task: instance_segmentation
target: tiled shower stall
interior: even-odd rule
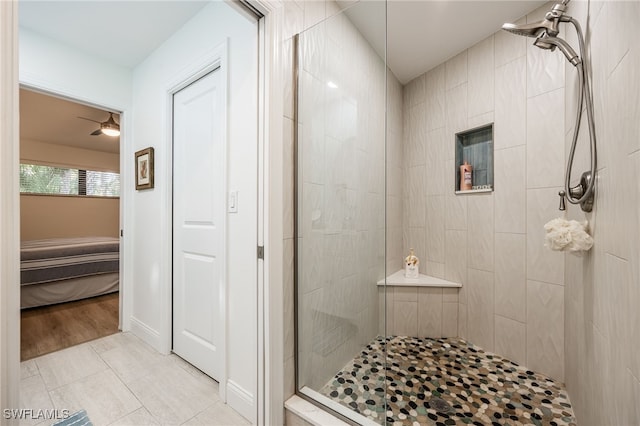
[[[559,215],[557,193],[564,184],[565,96],[565,58],[559,54],[552,54],[532,46],[528,39],[499,31],[407,84],[404,89],[404,152],[407,165],[404,171],[404,250],[414,246],[427,260],[425,268],[430,274],[462,283],[458,304],[458,317],[446,321],[458,321],[458,335],[479,345],[562,381],[564,377],[564,254],[550,251],[544,247],[543,224]],[[454,135],[460,131],[494,122],[495,192],[464,195],[454,194]],[[522,19],[528,23],[540,20],[549,7],[545,6]]]
[[[576,106],[576,69],[558,52],[543,51],[531,45],[531,40],[498,31],[402,86],[388,70],[384,97],[384,64],[346,17],[332,18],[341,13],[341,6],[332,1],[285,2],[284,69],[292,85],[285,90],[285,283],[285,397],[295,394],[295,360],[298,356],[298,383],[322,385],[390,322],[403,320],[407,335],[419,335],[419,329],[439,324],[469,342],[565,383],[579,425],[627,425],[640,423],[640,374],[640,276],[640,208],[640,25],[640,1],[597,2],[572,0],[566,11],[583,24],[591,59],[598,149],[598,174],[595,210],[587,214],[570,205],[569,218],[589,221],[596,244],[582,256],[553,252],[544,247],[544,223],[560,215],[558,191],[562,189]],[[303,239],[315,231],[323,251],[308,254],[321,260],[299,297],[328,316],[316,319],[321,327],[297,323],[312,342],[294,349],[293,139],[294,124],[292,35],[310,29],[323,32],[334,46],[313,46],[321,63],[303,65],[303,90],[314,90],[312,99],[327,107],[315,120],[344,119],[354,114],[368,126],[351,128],[345,121],[316,134],[311,160],[353,165],[348,174],[333,173],[331,185],[313,178],[313,163],[302,183],[317,186],[314,200],[299,200],[299,204],[321,211],[321,222],[301,221]],[[454,134],[486,123],[494,123],[494,192],[455,196]],[[378,307],[376,281],[400,269],[410,247],[422,260],[420,272],[463,284],[459,292],[386,287],[386,306]],[[331,71],[334,85],[356,87],[354,98],[336,99],[333,107],[326,101],[333,91],[312,72],[313,65]],[[575,170],[588,169],[587,130],[583,120]],[[539,21],[549,9],[552,2],[522,17],[519,23]],[[342,262],[352,251],[358,252],[367,272]],[[575,46],[578,42],[571,31],[560,35]],[[426,303],[436,315],[419,315]],[[326,117],[339,104],[337,117]],[[301,132],[312,131],[301,121]]]

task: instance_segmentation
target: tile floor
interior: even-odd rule
[[[322,394],[377,422],[395,426],[412,425],[455,425],[459,424],[490,425],[575,426],[576,422],[568,396],[562,384],[474,345],[458,338],[433,339],[397,336],[384,339],[379,336],[320,390]]]
[[[21,408],[37,410],[66,409],[72,413],[84,408],[95,426],[106,425],[199,425],[222,426],[245,425],[250,423],[221,401],[218,394],[218,383],[175,355],[161,355],[148,345],[130,333],[119,333],[26,361],[21,363]],[[52,421],[26,420],[19,423],[26,425],[48,425]]]

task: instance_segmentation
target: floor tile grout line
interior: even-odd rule
[[[110,426],[115,424],[123,420],[127,417],[143,408],[155,421],[156,419],[144,405],[140,405],[142,406],[138,407],[130,412],[127,413],[105,426]]]
[[[114,423],[128,416],[134,412],[140,409],[141,407],[145,409],[158,424],[162,424],[160,420],[156,416],[144,403],[138,396],[136,393],[121,377],[106,361],[104,361],[114,373],[116,377],[129,392],[133,395],[136,400],[141,406],[117,420],[111,423]],[[136,381],[141,380],[154,373],[150,372],[149,373],[136,379],[131,382],[132,383]],[[103,352],[104,353],[117,349],[125,347],[123,346],[119,347],[115,347]],[[124,336],[126,332],[119,332],[118,336],[119,335]],[[127,333],[127,337],[129,336]]]
[[[123,418],[131,414],[142,407],[146,408],[133,392],[125,384],[117,373],[106,360],[103,359],[100,353],[98,353],[92,343],[98,340],[107,338],[119,334],[115,332],[115,334],[85,342],[65,349],[76,348],[83,346],[87,346],[100,360],[106,368],[102,370],[93,373],[87,376],[81,377],[69,383],[57,387],[50,390],[45,387],[52,404],[55,408],[64,409],[56,407],[52,393],[52,392],[90,378],[107,371],[111,371],[115,377],[117,381],[127,388],[140,404],[140,406],[123,416]],[[56,352],[52,352],[51,354],[57,354],[62,351],[58,351]],[[121,419],[117,419],[109,424],[116,422]],[[50,354],[43,355],[41,356],[46,356]]]
[[[96,356],[95,360],[100,362],[100,370],[75,379],[68,383],[49,389],[44,382],[41,369],[35,357],[31,366],[35,365],[29,378],[38,376],[44,387],[43,392],[47,397],[52,407],[56,407],[53,396],[58,392],[64,401],[64,394],[63,390],[101,374],[107,374],[115,379],[114,385],[118,387],[123,386],[131,394],[131,398],[127,398],[125,404],[133,403],[137,406],[113,421],[108,418],[110,425],[118,422],[139,410],[144,409],[145,413],[155,422],[162,423],[161,419],[153,412],[133,390],[130,383],[125,382],[125,378],[119,374],[117,368],[104,356],[112,350],[124,350],[123,358],[126,363],[127,345],[136,340],[129,341],[127,337],[134,336],[124,333],[118,333],[79,344],[75,347],[90,354],[91,359]],[[211,398],[204,399],[201,408],[182,423],[188,422],[211,409],[220,403],[224,404],[219,395],[219,383],[206,375],[178,356],[161,354],[142,342],[144,348],[154,360],[159,369],[168,368],[180,374],[186,374],[197,383],[211,388]],[[100,351],[100,347],[107,347],[111,345],[101,346],[100,339],[115,339],[113,343],[114,347]],[[54,359],[53,366],[57,363],[64,364],[70,362],[65,360],[65,352],[58,359]],[[230,412],[238,416],[238,423],[243,417],[232,408],[227,406]],[[135,380],[141,380],[154,374],[150,372]],[[80,347],[87,345],[90,349]],[[41,356],[52,356],[51,354]]]
[[[86,376],[80,377],[68,383],[63,384],[53,388],[49,389],[40,372],[40,374],[42,378],[46,388],[48,392],[52,392],[61,388],[77,382],[84,379],[88,378],[105,371],[109,369],[109,366],[100,359],[100,360],[104,365],[106,367],[98,371],[95,371]],[[82,345],[79,345],[75,347],[78,347]],[[43,355],[46,356],[51,354],[46,354],[48,355]],[[55,351],[54,354],[56,353]]]
[[[127,385],[113,368],[106,361],[104,361],[109,367],[109,368],[113,373],[116,378],[131,394],[140,405],[140,406],[134,409],[113,422],[109,423],[111,424],[115,423],[123,419],[137,411],[141,408],[143,408],[156,420],[157,420],[150,411],[143,403],[138,397],[133,390],[128,387]],[[115,349],[117,348],[112,348]]]
[[[142,407],[144,407],[158,424],[163,424],[160,420],[143,402],[129,385],[136,381],[142,380],[154,374],[153,372],[149,372],[149,373],[134,380],[129,384],[125,383],[115,371],[113,372],[121,382],[132,394],[140,403]],[[158,353],[155,349],[151,348],[150,354],[159,355],[165,359],[163,360],[171,363],[196,379],[200,379],[190,372],[183,368],[171,359],[171,354],[165,355]],[[220,401],[219,396],[218,390],[216,390],[216,394],[218,394],[218,400],[215,401],[196,414],[191,418],[182,423],[183,424],[193,418],[210,408],[214,404]],[[146,342],[141,342],[146,345]],[[128,415],[132,413],[126,414]]]
[[[185,421],[179,424],[181,425],[181,426],[186,424],[192,420],[193,420],[201,414],[204,410],[202,411],[197,413],[193,416]]]

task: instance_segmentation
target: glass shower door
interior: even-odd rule
[[[385,266],[386,133],[385,124],[386,89],[385,34],[386,6],[384,2],[361,2],[303,32],[297,37],[296,202],[295,264],[296,298],[297,393],[358,423],[374,422],[385,423],[384,330],[384,292],[380,293],[378,283],[384,288]]]

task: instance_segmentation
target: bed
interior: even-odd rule
[[[21,309],[72,301],[115,292],[119,290],[119,239],[106,237],[84,237],[82,238],[72,238],[23,241],[21,245]]]

